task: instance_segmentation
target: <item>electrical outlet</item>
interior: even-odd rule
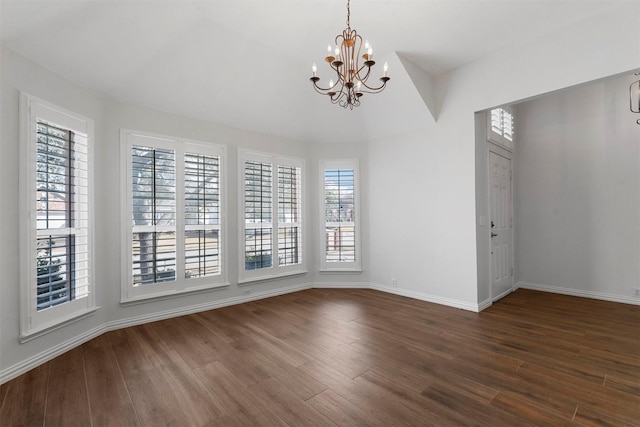
[[[396,278],[392,278],[391,281],[391,286],[393,287],[397,287],[397,280]]]
[[[252,293],[252,289],[246,289],[243,291],[244,295],[250,295]]]

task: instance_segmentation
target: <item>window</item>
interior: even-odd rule
[[[359,218],[358,171],[358,162],[354,160],[347,160],[343,161],[321,161],[320,170],[321,193],[323,210],[322,221],[323,238],[321,270],[360,271],[361,267]]]
[[[93,121],[28,95],[21,94],[21,161],[22,187],[21,196],[24,212],[21,222],[22,233],[26,237],[21,240],[21,301],[22,305],[21,326],[21,337],[26,339],[96,310],[93,293],[92,206],[92,163]]]
[[[513,150],[514,128],[514,117],[513,110],[509,107],[504,107],[491,110],[488,115],[488,128],[487,132],[489,141],[500,145],[510,150]]]
[[[241,210],[244,214],[242,237],[240,244],[241,255],[239,259],[244,259],[240,270],[240,281],[254,280],[304,272],[304,260],[302,250],[303,237],[302,218],[302,179],[303,161],[255,153],[241,152],[242,190]]]
[[[168,295],[218,286],[226,284],[222,260],[222,210],[221,171],[224,154],[223,148],[196,142],[185,141],[127,131],[123,131],[122,136],[127,174],[125,180],[127,199],[125,205],[127,219],[123,238],[127,245],[124,264],[122,300],[128,301]]]

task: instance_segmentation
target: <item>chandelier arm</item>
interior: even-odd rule
[[[341,99],[345,97],[344,91],[344,87],[342,87],[340,91],[341,92],[336,92],[334,95],[330,96],[331,102],[334,104],[339,103]]]
[[[337,59],[335,60],[329,64],[331,69],[335,71],[339,77],[340,75],[340,66],[336,65]]]
[[[333,86],[325,88],[322,87],[317,84],[317,81],[313,81],[312,79],[313,86],[316,91],[322,94],[327,94],[324,92],[328,92],[332,90],[336,85],[335,83],[334,86]]]
[[[319,87],[316,85],[314,85],[314,89],[317,90],[315,91],[323,95],[327,95],[328,89],[324,89]]]
[[[379,88],[372,90],[359,90],[360,93],[365,94],[376,94],[382,92],[382,89],[383,91],[385,87],[384,85]]]
[[[362,65],[357,71],[355,74],[356,78],[364,85],[366,86],[365,83],[368,79],[370,76],[371,71],[371,67],[367,67],[366,65]],[[367,71],[363,78],[362,76],[361,78],[360,74],[365,67],[367,68]]]
[[[366,90],[361,90],[361,92],[366,93],[377,93],[381,91],[386,87],[387,81],[383,81],[381,85],[377,87],[370,86],[363,82],[362,85]]]

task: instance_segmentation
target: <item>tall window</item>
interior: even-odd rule
[[[513,110],[509,107],[493,108],[488,114],[488,127],[487,132],[489,141],[501,145],[509,150],[513,150],[514,130],[514,117]]]
[[[260,154],[242,152],[242,181],[243,195],[242,200],[244,219],[241,247],[243,263],[240,273],[241,281],[298,273],[304,271],[302,248],[303,237],[302,220],[302,161],[298,160]]]
[[[92,180],[91,175],[92,159],[93,125],[92,121],[22,93],[21,99],[22,131],[22,144],[21,161],[23,188],[21,195],[25,211],[22,227],[25,238],[21,243],[22,263],[22,316],[21,331],[24,338],[95,310],[93,294],[91,229],[92,199]]]
[[[122,294],[123,301],[154,297],[223,285],[221,219],[221,171],[223,152],[222,148],[204,144],[124,131],[122,135],[125,159],[127,165],[126,188],[127,199],[126,214],[130,223],[126,228],[124,237],[128,248],[124,262],[126,279]]]
[[[358,164],[356,160],[347,160],[343,161],[322,161],[320,169],[322,186],[321,190],[323,211],[323,224],[322,270],[361,270],[361,265],[359,219],[358,171]]]

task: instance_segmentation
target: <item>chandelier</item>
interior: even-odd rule
[[[335,79],[331,78],[326,88],[318,84],[320,79],[317,75],[317,64],[313,64],[312,68],[313,76],[309,79],[318,93],[329,96],[332,103],[351,109],[360,105],[360,99],[365,93],[374,94],[382,91],[390,79],[387,75],[388,65],[385,61],[383,68],[383,76],[378,79],[382,82],[377,86],[367,82],[371,75],[371,69],[375,64],[373,57],[373,49],[367,40],[363,43],[362,37],[355,30],[350,28],[350,0],[347,0],[347,28],[335,38],[335,48],[328,46],[325,60],[336,74]]]

